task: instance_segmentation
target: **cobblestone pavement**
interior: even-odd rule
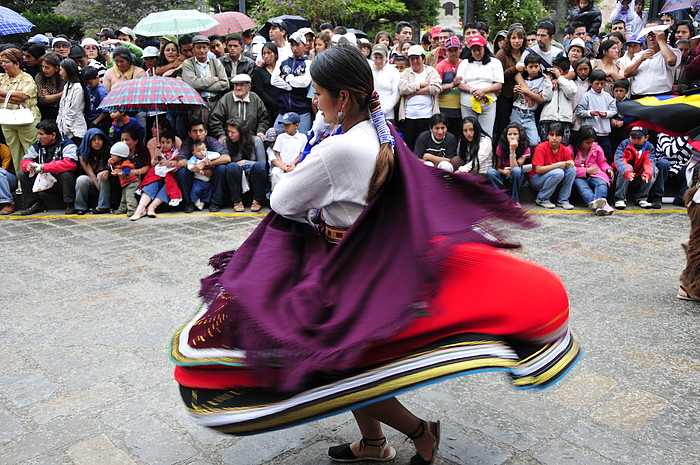
[[[241,215],[170,215],[130,223],[122,216],[13,218],[0,221],[2,280],[0,335],[0,461],[4,464],[209,464],[328,465],[327,446],[358,438],[350,413],[278,432],[243,438],[230,437],[196,426],[181,404],[165,346],[171,334],[194,310],[199,279],[208,273],[207,259],[215,253],[238,246],[259,222],[261,216]],[[517,252],[552,269],[562,277],[571,295],[571,323],[585,350],[584,358],[563,382],[542,392],[515,391],[504,374],[486,373],[446,381],[402,395],[401,399],[421,416],[443,421],[443,439],[437,464],[700,464],[700,305],[676,300],[675,293],[684,258],[679,242],[688,234],[689,220],[679,209],[658,211],[625,211],[603,219],[581,211],[536,214],[540,227],[517,234],[524,247]],[[395,463],[408,463],[413,447],[392,430],[386,432],[399,453]],[[523,299],[532,298],[532,290],[516,288],[517,277],[504,277],[504,292],[520,292]]]

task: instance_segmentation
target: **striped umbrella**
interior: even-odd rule
[[[34,25],[18,13],[8,8],[0,6],[0,35],[6,35],[24,33],[30,32]]]
[[[116,86],[99,105],[99,109],[106,111],[163,111],[168,106],[173,105],[183,109],[190,109],[206,106],[198,92],[180,79],[157,77],[146,77],[129,80]]]
[[[257,25],[251,18],[244,14],[239,12],[225,12],[214,14],[213,17],[219,24],[203,34],[207,36],[215,34],[225,36],[234,33],[240,32],[257,27]]]

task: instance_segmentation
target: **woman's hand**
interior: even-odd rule
[[[100,172],[97,175],[97,179],[101,181],[105,181],[108,179],[109,173],[109,172],[105,170]]]
[[[472,89],[472,94],[477,101],[482,100],[484,96],[486,93],[486,89],[484,88],[480,88],[478,89]]]

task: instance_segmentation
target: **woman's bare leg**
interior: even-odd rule
[[[147,210],[149,214],[154,214],[157,207],[163,203],[163,201],[159,198],[155,198],[149,206],[148,204],[148,210]]]
[[[137,207],[134,214],[140,216],[142,216],[146,214],[146,208],[152,200],[147,194],[143,193],[142,194]]]

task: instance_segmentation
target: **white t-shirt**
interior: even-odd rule
[[[636,74],[632,76],[630,90],[632,95],[638,95],[661,94],[670,92],[672,88],[674,81],[675,70],[681,61],[681,54],[680,50],[670,47],[676,57],[676,64],[673,66],[668,66],[660,50],[649,59],[641,63]],[[635,62],[642,57],[641,51],[635,58]]]
[[[461,76],[464,83],[473,88],[477,89],[486,88],[497,82],[504,83],[504,76],[503,67],[501,61],[493,57],[485,66],[482,62],[462,60],[457,70],[456,76]],[[472,95],[466,92],[461,92],[460,99],[460,105],[471,108],[473,103],[471,101]],[[487,95],[494,100],[496,99],[496,93],[488,93]]]
[[[297,131],[297,132],[293,137],[285,132],[278,135],[273,148],[274,152],[279,152],[283,163],[288,164],[294,162],[299,156],[305,145],[307,140],[305,135]]]
[[[430,95],[416,95],[406,101],[405,110],[405,118],[415,119],[430,118],[433,113],[433,97]],[[419,83],[427,81],[427,69],[426,67],[422,73],[416,73],[415,81]]]

